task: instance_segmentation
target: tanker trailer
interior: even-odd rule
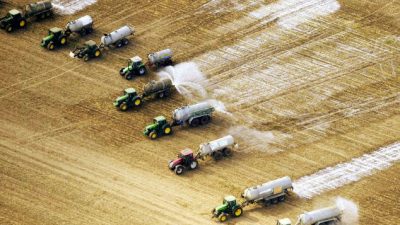
[[[72,21],[68,22],[65,29],[65,33],[69,35],[72,33],[78,33],[82,36],[93,32],[93,20],[91,16],[87,15]]]
[[[155,81],[153,80],[145,85],[143,91],[142,98],[153,96],[155,96],[161,98],[168,97],[170,94],[173,87],[172,81],[170,79],[166,78],[158,81]]]
[[[171,49],[165,49],[154,53],[150,53],[148,56],[148,63],[149,67],[151,67],[157,69],[165,66],[172,65],[172,57],[173,53]]]
[[[338,224],[338,223],[341,219],[342,214],[343,212],[338,208],[334,206],[330,207],[324,208],[301,214],[298,218],[296,225],[331,225]],[[292,225],[291,220],[287,218],[285,218],[277,221],[277,225]]]
[[[198,152],[195,158],[199,158],[203,159],[207,156],[211,156],[215,161],[222,159],[222,157],[227,157],[232,155],[232,148],[238,148],[238,145],[236,144],[232,135],[228,135],[219,139],[211,141],[207,143],[204,143],[200,144]]]
[[[105,35],[101,37],[101,47],[107,47],[114,46],[118,48],[128,44],[129,42],[130,41],[126,38],[129,36],[134,34],[134,29],[128,26],[124,26],[108,34],[103,34]]]
[[[173,121],[171,125],[171,126],[182,125],[188,124],[193,127],[196,127],[200,125],[204,125],[210,122],[212,117],[212,112],[215,110],[213,106],[208,102],[205,101],[192,105],[185,106],[174,110],[172,117]]]
[[[25,18],[35,17],[39,19],[44,19],[51,16],[52,14],[52,9],[53,7],[51,1],[39,1],[41,2],[33,3],[29,4],[25,6]]]
[[[244,206],[249,204],[258,203],[263,203],[266,205],[273,204],[284,201],[288,193],[293,190],[292,182],[290,177],[286,176],[266,183],[245,189],[241,196],[246,200],[243,203]]]

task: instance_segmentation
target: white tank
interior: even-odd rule
[[[128,26],[124,26],[114,31],[109,34],[105,35],[101,37],[101,43],[106,46],[108,46],[113,44],[122,39],[127,37],[128,36],[133,34],[134,33],[134,29]]]
[[[172,55],[173,53],[171,49],[165,49],[158,52],[152,53],[148,55],[148,59],[151,64],[155,64],[159,62],[167,60],[172,58]]]
[[[216,151],[222,150],[222,149],[233,146],[234,144],[234,140],[233,136],[229,135],[226,136],[221,138],[207,143],[204,143],[200,144],[199,150],[201,155],[204,156],[204,155],[208,155]]]
[[[92,17],[88,15],[87,15],[78,19],[67,23],[67,24],[66,28],[70,30],[72,32],[77,32],[82,30],[82,28],[84,28],[91,27],[93,23]]]
[[[263,184],[245,189],[242,195],[242,197],[246,199],[248,201],[256,201],[267,198],[274,195],[279,194],[283,192],[288,189],[292,189],[292,182],[290,178],[291,177],[285,176],[287,177],[280,178]]]
[[[321,209],[305,213],[300,215],[298,221],[295,225],[311,225],[321,221],[323,221],[336,218],[340,218],[342,212],[339,208],[335,207],[329,207]]]
[[[201,102],[196,104],[182,107],[177,109],[173,112],[173,119],[176,121],[186,121],[194,115],[194,114],[204,112],[204,114],[211,113],[214,109],[209,102]]]

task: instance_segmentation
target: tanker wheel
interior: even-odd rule
[[[272,199],[272,204],[277,204],[278,202],[278,198],[274,198],[276,199]]]
[[[129,71],[126,75],[125,73],[125,79],[127,80],[131,80],[133,77],[131,73]]]
[[[235,209],[234,212],[234,216],[236,217],[240,217],[242,215],[243,209],[240,207],[239,207]]]
[[[119,107],[121,111],[126,111],[128,109],[128,105],[124,102],[122,104],[121,103]]]
[[[159,93],[158,97],[160,98],[164,98],[165,97],[165,93],[164,92],[160,92],[162,93]]]
[[[142,103],[142,100],[139,98],[138,98],[134,100],[134,103],[135,107],[139,107]]]
[[[123,44],[120,40],[116,45],[117,48],[121,48]]]
[[[227,219],[228,218],[226,213],[222,213],[218,216],[218,220],[221,222],[225,222]]]
[[[199,126],[200,122],[198,118],[193,119],[190,123],[190,126],[195,127]]]
[[[285,196],[280,196],[278,199],[279,202],[281,202],[285,201]]]
[[[80,35],[83,36],[85,36],[87,33],[86,29],[84,28],[83,27],[80,31]]]
[[[210,122],[211,118],[208,116],[204,116],[200,118],[202,119],[200,121],[202,125],[208,124]]]
[[[101,56],[101,51],[100,50],[96,50],[94,55],[96,58]]]
[[[67,38],[65,36],[60,39],[60,43],[61,45],[65,45],[67,42]]]
[[[128,39],[123,39],[122,43],[124,44],[122,45],[127,45],[129,43]]]
[[[215,161],[221,160],[223,158],[223,154],[219,151],[217,151],[213,153],[212,156]]]
[[[50,17],[51,16],[51,12],[49,11],[48,12],[47,11],[45,15],[47,16],[45,17]]]
[[[184,172],[184,167],[181,165],[177,165],[174,170],[175,174],[180,175]]]
[[[232,155],[232,153],[231,149],[227,148],[224,148],[222,151],[223,155],[226,157],[228,157]]]
[[[46,14],[44,13],[40,15],[40,19],[45,19],[46,18]]]
[[[27,20],[23,19],[19,22],[19,27],[21,28],[25,28],[26,26],[26,21]]]
[[[155,131],[151,131],[153,132],[150,132],[149,137],[153,140],[157,138],[158,136],[156,132]]]
[[[51,41],[47,46],[48,50],[54,50],[55,47],[54,42]]]
[[[170,126],[166,126],[165,128],[164,126],[163,132],[164,130],[164,134],[168,135],[171,134],[172,130]]]
[[[146,69],[142,67],[142,68],[139,69],[139,75],[145,75],[146,71]]]

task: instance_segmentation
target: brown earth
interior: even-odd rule
[[[53,20],[33,23],[25,30],[9,34],[0,31],[0,138],[0,224],[212,224],[209,211],[219,204],[225,194],[239,195],[244,188],[286,175],[295,179],[372,151],[400,140],[400,48],[400,1],[374,0],[340,0],[341,9],[335,13],[300,25],[301,29],[283,30],[275,22],[264,25],[245,16],[256,7],[240,11],[223,11],[215,15],[203,6],[207,1],[162,0],[156,1],[101,1],[72,16],[58,16]],[[233,95],[213,95],[224,102],[236,120],[216,112],[212,125],[198,128],[177,128],[173,136],[151,141],[140,133],[155,115],[169,115],[172,110],[190,102],[176,93],[171,99],[151,102],[139,110],[123,113],[112,107],[112,100],[128,85],[141,89],[143,84],[156,77],[155,73],[129,81],[124,80],[117,74],[120,67],[125,66],[127,59],[135,55],[144,57],[147,53],[168,47],[175,49],[177,62],[196,61],[209,79],[207,91],[224,90]],[[284,217],[294,218],[300,213],[328,203],[336,196],[347,197],[359,205],[361,225],[400,223],[400,165],[396,164],[390,168],[354,183],[308,200],[291,197],[287,203],[267,208],[249,206],[241,218],[229,220],[229,224],[275,224],[276,219]],[[168,170],[166,162],[184,147],[194,148],[202,142],[224,135],[236,125],[273,133],[276,139],[263,146],[249,144],[251,140],[241,140],[242,150],[230,158],[216,163],[212,161],[201,162],[200,169],[178,177]],[[99,40],[101,34],[125,24],[133,24],[137,32],[127,48],[107,50],[102,59],[87,62],[72,59],[67,55],[74,45],[88,39]],[[51,52],[39,46],[40,40],[51,26],[64,26],[67,21],[86,14],[93,15],[97,32],[85,38],[72,40],[66,48]],[[222,49],[259,36],[268,40],[262,45],[237,57]],[[24,4],[29,1],[13,1],[0,7],[1,15],[14,6]],[[215,60],[205,61],[208,52],[217,52]],[[236,21],[240,28],[224,27],[227,23]],[[253,78],[252,74],[263,74],[263,78]],[[252,42],[246,42],[243,46],[251,48]],[[222,7],[229,8],[228,0]],[[272,155],[270,150],[279,151]]]

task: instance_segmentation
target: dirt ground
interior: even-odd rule
[[[396,142],[400,140],[400,0],[340,0],[340,10],[311,20],[294,27],[281,27],[284,20],[274,19],[267,23],[247,16],[261,4],[272,4],[279,1],[242,1],[250,6],[242,10],[233,10],[235,1],[178,0],[136,1],[123,0],[119,1],[101,0],[71,16],[56,16],[53,20],[31,23],[27,29],[10,34],[0,33],[0,224],[214,224],[210,217],[211,209],[221,203],[222,197],[227,194],[238,196],[244,188],[287,175],[297,179]],[[206,88],[210,96],[224,102],[231,116],[216,112],[212,124],[197,128],[177,128],[172,136],[152,141],[142,135],[143,128],[157,115],[170,116],[172,110],[193,101],[176,93],[169,99],[150,102],[138,110],[122,113],[113,107],[112,102],[124,88],[131,86],[140,90],[144,84],[158,77],[155,73],[129,81],[121,78],[117,72],[134,54],[145,58],[146,54],[165,48],[174,49],[176,63],[190,61],[196,62],[208,79]],[[400,163],[390,168],[308,200],[292,196],[285,203],[269,207],[249,206],[242,217],[230,220],[229,224],[275,224],[276,219],[287,217],[295,219],[300,213],[330,204],[337,195],[350,199],[359,206],[361,225],[400,223]],[[216,163],[211,160],[200,162],[200,168],[179,177],[167,169],[167,161],[174,158],[177,152],[186,147],[196,149],[198,144],[224,135],[235,131],[242,148],[231,157]],[[125,48],[108,50],[101,59],[87,62],[71,59],[68,54],[76,44],[92,39],[98,42],[101,35],[127,23],[135,26],[136,34]],[[96,32],[84,38],[72,38],[67,47],[51,52],[40,47],[40,40],[51,26],[65,26],[66,22],[89,13],[94,19]],[[15,0],[0,6],[2,16],[11,8],[29,2]]]

